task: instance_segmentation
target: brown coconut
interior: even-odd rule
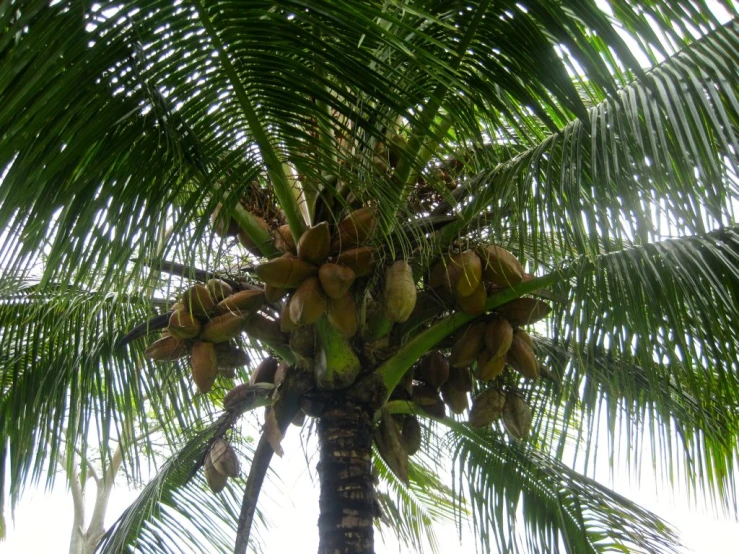
[[[377,218],[374,208],[364,207],[352,212],[340,222],[337,228],[338,235],[334,243],[334,249],[340,248],[345,249],[360,245],[369,240],[377,225]]]
[[[539,378],[540,372],[539,364],[533,351],[525,341],[518,336],[514,335],[511,347],[508,351],[506,358],[508,363],[517,371],[522,375],[528,379],[535,380]]]
[[[449,407],[452,412],[456,414],[462,414],[468,407],[468,399],[467,392],[456,388],[452,386],[451,387],[448,381],[441,389],[441,393],[445,404]]]
[[[328,305],[327,298],[320,285],[320,280],[316,277],[310,277],[301,284],[290,299],[289,310],[290,318],[296,325],[307,325],[315,323],[326,312]]]
[[[532,337],[527,332],[522,329],[517,329],[514,331],[514,335],[519,337],[522,340],[532,349],[534,348],[534,343]]]
[[[247,316],[233,313],[226,313],[226,314],[214,317],[203,326],[200,337],[204,341],[215,343],[221,343],[226,342],[240,335],[243,331]]]
[[[532,324],[546,317],[551,312],[551,307],[546,303],[537,299],[531,298],[518,298],[497,308],[496,311],[500,316],[506,319],[515,327]]]
[[[237,347],[231,343],[220,343],[215,346],[217,358],[217,366],[219,370],[233,369],[246,365],[249,361],[249,357],[245,351]]]
[[[484,347],[484,338],[486,326],[486,322],[476,322],[469,326],[456,340],[453,346],[449,359],[450,366],[458,368],[464,367],[468,367],[474,362]]]
[[[437,398],[437,401],[433,404],[423,406],[424,411],[426,411],[430,416],[435,417],[441,419],[446,417],[446,407],[444,402],[441,398]]]
[[[489,353],[491,358],[497,358],[505,356],[512,343],[513,337],[513,328],[509,322],[505,319],[498,319],[490,322],[486,326],[484,339],[486,348]]]
[[[449,377],[444,386],[454,388],[460,391],[471,392],[472,388],[472,378],[470,370],[467,366],[463,368],[450,368]]]
[[[275,303],[282,299],[288,292],[287,289],[271,286],[273,285],[266,284],[264,288],[264,293],[266,301],[270,303]]]
[[[295,240],[289,225],[282,225],[273,231],[273,241],[276,248],[284,253],[295,253],[296,249],[296,245]]]
[[[425,382],[438,390],[448,379],[450,370],[449,363],[445,355],[441,351],[437,350],[431,352],[422,359],[419,365],[417,373],[418,379]]]
[[[331,244],[331,239],[329,226],[327,222],[322,222],[317,225],[305,231],[297,243],[297,250],[298,258],[312,264],[318,265],[325,260],[329,253]]]
[[[377,252],[375,247],[365,246],[341,252],[336,258],[335,263],[346,266],[353,270],[357,278],[365,277],[373,272],[379,261],[377,257]]]
[[[290,332],[298,328],[298,325],[294,322],[292,320],[290,316],[290,303],[292,296],[289,296],[284,302],[281,307],[280,315],[279,319],[280,331],[284,333]]]
[[[257,310],[263,304],[265,299],[264,292],[259,289],[241,291],[232,295],[218,303],[215,309],[215,315],[221,315],[229,313],[239,315],[243,315]]]
[[[355,301],[352,294],[348,293],[338,299],[329,298],[328,303],[327,316],[329,321],[341,334],[347,338],[353,337],[356,333],[358,329],[358,316]]]
[[[461,310],[470,315],[475,316],[481,315],[485,312],[485,308],[488,296],[486,286],[481,281],[476,290],[467,296],[463,296],[455,295],[457,303]]]
[[[423,406],[434,404],[440,399],[437,389],[430,385],[426,384],[420,384],[412,386],[412,400],[417,404]]]
[[[201,393],[205,393],[209,392],[218,374],[217,363],[217,357],[214,345],[209,342],[197,341],[193,346],[191,358],[191,367],[193,379],[198,389]]]
[[[204,467],[205,479],[210,489],[216,494],[221,492],[225,487],[229,477],[221,473],[215,468],[210,460],[209,456],[206,456]]]
[[[515,393],[509,393],[506,397],[505,404],[503,410],[503,420],[506,430],[512,438],[521,439],[527,437],[531,429],[533,417],[531,409],[525,401]]]
[[[491,356],[490,352],[483,350],[477,358],[477,364],[476,375],[479,380],[483,382],[489,381],[499,376],[504,370],[506,363],[506,357],[502,356],[495,358]]]
[[[422,430],[417,418],[412,415],[407,415],[403,420],[401,429],[401,433],[408,455],[414,455],[420,448],[422,441]]]
[[[221,438],[217,438],[210,448],[209,455],[211,462],[217,471],[229,477],[238,477],[240,466],[237,455],[229,443]]]
[[[214,309],[215,305],[207,288],[199,283],[189,288],[181,295],[180,299],[186,310],[196,316],[206,316]]]
[[[171,336],[165,336],[152,343],[145,351],[144,355],[148,358],[157,361],[173,361],[183,357],[189,352],[188,344],[183,341]]]
[[[483,427],[488,425],[501,417],[506,401],[506,396],[496,389],[492,388],[484,391],[479,394],[473,399],[472,406],[470,410],[469,421],[470,426],[475,427]]]
[[[406,322],[415,307],[417,295],[415,283],[411,266],[404,260],[398,260],[387,269],[385,279],[384,299],[385,305],[385,316],[390,320],[394,322]]]
[[[283,256],[270,260],[259,265],[255,268],[255,272],[260,279],[266,284],[279,288],[292,289],[297,288],[303,281],[309,277],[317,275],[318,269],[316,266],[305,261],[290,255],[283,255]]]
[[[199,320],[186,310],[183,309],[173,312],[169,319],[168,330],[171,336],[178,339],[188,339],[196,337],[200,334],[202,326]]]
[[[333,263],[325,263],[319,269],[318,276],[325,294],[330,298],[337,299],[342,298],[350,289],[356,277],[354,271],[349,267]]]
[[[516,259],[514,255],[501,247],[493,245],[488,245],[478,248],[477,252],[482,262],[483,278],[497,286],[505,287],[514,286],[522,281],[524,274],[523,268],[520,262]]]
[[[474,293],[478,288],[481,282],[482,274],[482,267],[480,259],[474,251],[469,250],[464,252],[451,256],[447,268],[447,287],[458,297],[465,297]]]
[[[225,298],[229,296],[233,293],[232,287],[226,282],[220,279],[213,278],[206,281],[206,286],[213,301],[217,303],[222,301]]]

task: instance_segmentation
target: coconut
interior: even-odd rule
[[[243,315],[257,310],[263,303],[265,299],[264,292],[260,289],[254,289],[241,291],[232,295],[218,303],[215,309],[215,315],[221,315],[229,313],[239,315]]]
[[[229,477],[221,473],[215,468],[210,460],[209,456],[206,456],[204,467],[205,479],[210,489],[216,494],[221,492],[225,487]]]
[[[532,324],[546,317],[551,312],[551,307],[546,303],[537,299],[531,298],[518,298],[497,308],[496,311],[500,316],[508,320],[513,327]]]
[[[344,248],[349,248],[360,245],[369,240],[377,225],[377,218],[374,209],[368,207],[364,207],[352,212],[340,222],[337,228],[338,236],[334,243],[334,249]]]
[[[199,320],[186,310],[183,309],[173,312],[169,319],[168,330],[171,336],[178,339],[188,339],[196,337],[200,334],[202,325]]]
[[[516,285],[522,281],[524,274],[523,268],[520,262],[516,259],[514,255],[501,247],[493,245],[489,245],[478,248],[477,252],[482,262],[483,278],[488,281],[498,286],[507,287]]]
[[[215,347],[217,358],[217,366],[219,370],[231,369],[244,366],[249,362],[249,357],[246,352],[237,347],[231,343],[220,343],[215,345]]]
[[[494,359],[488,350],[483,350],[477,358],[477,366],[476,375],[479,380],[485,382],[497,378],[503,371],[506,364],[506,356],[501,356]]]
[[[497,358],[505,355],[510,347],[513,339],[513,328],[507,320],[503,319],[498,319],[490,322],[486,326],[484,339],[486,348],[490,355],[490,358]]]
[[[233,293],[232,287],[226,282],[220,279],[213,278],[206,281],[206,286],[214,302],[219,302]]]
[[[422,430],[417,418],[412,415],[408,415],[403,419],[401,431],[402,438],[406,448],[407,453],[411,455],[415,454],[420,448],[422,440]]]
[[[511,391],[506,397],[505,404],[503,410],[503,421],[507,432],[515,439],[522,439],[529,435],[531,428],[533,419],[531,410],[524,400]]]
[[[330,251],[331,239],[328,222],[322,222],[317,225],[305,231],[297,243],[297,248],[298,258],[312,264],[319,264],[325,260]]]
[[[472,388],[472,379],[469,367],[465,367],[463,368],[450,368],[449,377],[444,386],[454,388],[460,391],[471,392]]]
[[[295,253],[296,249],[296,245],[294,237],[288,225],[282,225],[273,231],[273,241],[276,248],[285,253]]]
[[[469,421],[470,426],[475,427],[483,427],[488,425],[501,417],[506,401],[505,396],[496,389],[492,388],[484,391],[477,395],[473,400],[472,406],[470,410]]]
[[[265,298],[269,303],[276,303],[281,299],[288,293],[287,289],[275,287],[271,285],[266,284],[264,288],[264,292]]]
[[[165,336],[152,343],[145,351],[144,355],[148,358],[157,361],[174,361],[188,354],[189,349],[186,342],[171,336]]]
[[[354,271],[349,267],[333,263],[325,263],[319,269],[318,276],[324,291],[329,298],[338,299],[343,297],[350,289],[356,277]]]
[[[347,266],[353,270],[357,278],[365,277],[373,272],[378,263],[377,250],[373,247],[365,246],[341,252],[336,258],[335,262],[340,265]]]
[[[193,379],[198,389],[201,393],[205,393],[209,392],[218,374],[217,363],[217,357],[214,345],[208,342],[197,341],[193,346],[191,360],[191,367]]]
[[[247,317],[242,315],[233,313],[226,313],[226,314],[215,317],[206,323],[203,327],[200,337],[202,340],[214,343],[219,343],[226,342],[237,336],[243,332]]]
[[[482,267],[480,259],[475,252],[469,250],[452,256],[447,267],[447,285],[451,291],[458,297],[465,297],[474,293],[478,288],[481,282],[482,274]]]
[[[290,299],[289,310],[290,318],[296,325],[307,325],[315,323],[326,312],[328,305],[327,298],[320,285],[320,280],[316,277],[310,277],[303,282]]]
[[[462,414],[468,407],[468,399],[467,392],[456,388],[452,386],[451,387],[448,381],[441,389],[441,393],[445,404],[449,407],[452,412],[456,414]]]
[[[487,300],[487,291],[484,283],[480,282],[476,290],[467,296],[455,295],[458,306],[466,313],[473,316],[478,316],[484,313]]]
[[[540,372],[539,364],[533,351],[523,339],[518,336],[514,335],[511,347],[508,352],[506,357],[507,361],[511,366],[525,377],[532,380],[538,379]]]
[[[214,309],[215,305],[207,288],[199,283],[189,288],[181,295],[180,300],[187,311],[196,316],[206,316]]]
[[[282,256],[258,265],[255,269],[256,274],[265,284],[280,288],[290,289],[297,288],[303,281],[309,277],[317,275],[318,270],[316,266],[298,258],[287,254]]]
[[[405,322],[409,317],[415,307],[417,295],[415,283],[410,265],[404,260],[400,260],[391,265],[386,272],[384,296],[385,306],[385,314],[388,319],[395,322]]]
[[[486,322],[476,322],[471,325],[458,337],[453,346],[449,359],[450,366],[458,368],[467,367],[473,363],[484,347],[484,338],[486,326]]]
[[[237,477],[239,473],[240,465],[235,452],[229,443],[222,438],[218,438],[214,442],[209,451],[209,457],[212,464],[218,472],[229,477]]]
[[[421,384],[412,386],[412,400],[417,404],[423,406],[435,404],[440,398],[437,389],[430,385],[426,384]]]
[[[514,335],[519,337],[522,340],[533,350],[534,344],[532,337],[527,332],[522,329],[517,329],[514,331]]]
[[[418,371],[418,378],[427,383],[438,390],[448,379],[450,370],[448,361],[445,355],[441,351],[437,350],[428,354],[421,360]]]

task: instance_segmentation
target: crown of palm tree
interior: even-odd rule
[[[119,552],[132,544],[146,552],[175,552],[178,540],[217,550],[244,549],[263,474],[282,434],[315,383],[305,384],[305,370],[286,386],[253,388],[237,410],[221,410],[232,380],[219,380],[208,394],[195,394],[187,363],[153,365],[144,358],[145,340],[119,346],[125,334],[144,321],[143,333],[163,327],[173,303],[190,284],[218,277],[243,290],[263,285],[265,264],[283,254],[275,230],[296,238],[323,221],[336,239],[343,218],[362,206],[371,208],[378,225],[370,239],[380,268],[408,259],[419,300],[409,320],[392,322],[371,307],[383,303],[384,271],[359,278],[355,286],[360,332],[349,341],[322,317],[310,331],[330,370],[341,355],[375,380],[330,395],[374,408],[383,422],[423,420],[422,452],[408,461],[407,477],[386,454],[373,460],[385,488],[376,499],[400,538],[418,548],[439,518],[470,515],[483,549],[595,552],[617,549],[662,553],[677,543],[676,534],[660,519],[573,469],[564,459],[567,444],[590,460],[606,428],[609,454],[661,444],[660,469],[731,511],[736,507],[734,471],[739,431],[738,337],[739,253],[737,154],[739,28],[733,3],[690,1],[445,1],[145,1],[84,3],[23,0],[0,5],[0,237],[0,490],[17,503],[27,485],[54,477],[57,462],[75,463],[65,444],[87,449],[91,428],[99,435],[104,459],[127,425],[145,429],[154,423],[176,452],[102,541],[102,552]],[[406,398],[390,397],[419,359],[436,348],[447,353],[453,338],[503,305],[524,295],[547,301],[554,309],[531,330],[535,354],[549,379],[528,382],[509,370],[493,385],[526,400],[534,419],[527,440],[508,437],[499,423],[474,429],[465,417],[434,417]],[[486,244],[502,245],[521,261],[529,277],[512,287],[488,289],[481,314],[470,314],[448,299],[437,301],[427,273],[439,261]],[[294,369],[314,364],[278,329],[279,303],[267,303],[240,342],[254,358],[267,348]],[[240,450],[249,479],[231,479],[220,496],[207,490],[200,470],[215,439],[226,434]],[[235,426],[242,411],[273,403],[263,439],[253,452]],[[152,448],[147,440],[124,446],[124,466],[134,477]],[[430,461],[446,450],[462,478],[450,488]],[[212,233],[219,223],[239,230],[241,243]],[[201,514],[223,520],[231,534],[210,525]],[[355,395],[376,385],[370,402]],[[475,381],[474,394],[490,387]]]

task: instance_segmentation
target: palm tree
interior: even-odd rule
[[[0,488],[15,504],[27,485],[76,462],[67,445],[84,457],[93,428],[105,463],[126,426],[157,427],[176,452],[102,540],[99,551],[175,552],[181,540],[211,551],[247,551],[262,483],[289,423],[307,411],[315,423],[320,453],[320,552],[373,552],[373,525],[379,515],[416,548],[441,513],[470,517],[483,551],[666,552],[677,545],[677,535],[664,521],[573,469],[588,464],[605,441],[609,457],[626,448],[634,471],[645,447],[661,446],[655,468],[729,510],[736,507],[734,471],[739,431],[738,333],[739,253],[737,154],[739,29],[734,3],[679,0],[598,2],[531,1],[212,1],[46,2],[26,0],[0,4],[0,221],[4,245],[0,259]],[[242,414],[266,405],[264,429],[254,450],[238,430]],[[122,464],[135,476],[150,450],[147,440],[122,443]],[[246,349],[253,362],[217,378],[218,353],[241,357]],[[433,462],[449,452],[457,477],[448,484]],[[248,372],[266,352],[280,361],[278,379],[271,360]],[[224,285],[243,302],[223,309]]]

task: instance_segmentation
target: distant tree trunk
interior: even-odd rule
[[[320,480],[319,554],[370,554],[374,553],[373,534],[373,520],[375,509],[372,470],[372,419],[370,410],[350,404],[329,409],[320,418],[318,426],[320,449],[318,472]]]

